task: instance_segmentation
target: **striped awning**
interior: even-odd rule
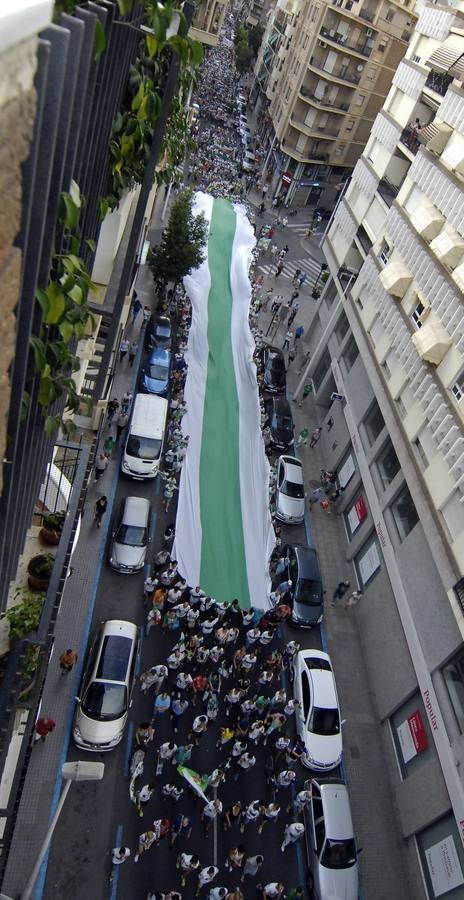
[[[457,35],[450,35],[443,44],[440,45],[428,59],[426,64],[435,71],[442,73],[448,73],[454,77],[458,78],[462,78],[464,73],[464,39]],[[457,72],[461,71],[461,75],[453,73],[455,68]]]
[[[440,154],[446,145],[453,131],[451,127],[442,122],[438,122],[434,121],[417,131],[417,138],[419,142],[427,146],[427,148],[433,152]]]

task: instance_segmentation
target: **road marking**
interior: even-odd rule
[[[113,865],[111,872],[111,881],[110,900],[116,900],[118,888],[119,875],[120,865]],[[119,848],[122,844],[123,825],[118,825],[116,833],[116,837],[114,846]]]
[[[126,743],[124,757],[124,775],[126,778],[129,777],[130,763],[131,750],[133,742],[134,726],[134,722],[129,722],[126,733]]]
[[[217,826],[218,818],[216,814],[213,823],[213,865],[217,867],[218,849],[218,824]],[[216,801],[217,795],[217,788],[214,788],[214,798]]]

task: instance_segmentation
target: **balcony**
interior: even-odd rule
[[[343,48],[344,50],[353,52],[367,58],[371,55],[372,47],[367,46],[367,40],[357,45],[346,43],[346,36],[331,29],[322,26],[320,30],[320,35],[326,40]]]
[[[449,86],[453,80],[452,76],[451,76],[446,73],[439,73],[431,70],[424,85],[441,96],[445,95]]]
[[[307,66],[313,71],[325,78],[331,81],[351,85],[358,85],[361,77],[361,73],[357,73],[355,74],[347,71],[346,67],[340,66],[337,71],[329,71],[323,68],[321,64],[314,63],[312,57]]]
[[[377,191],[384,201],[388,207],[391,207],[399,191],[399,187],[392,184],[386,177],[381,179],[377,188]]]
[[[284,139],[281,143],[281,147],[282,151],[298,161],[307,163],[312,162],[328,162],[330,157],[329,153],[315,152],[310,148],[303,151],[296,148],[296,142]]]
[[[310,125],[303,121],[299,120],[292,114],[290,118],[291,125],[304,134],[311,136],[315,135],[320,138],[329,140],[338,136],[340,129],[336,127],[325,125],[325,126],[314,124]]]
[[[373,245],[373,243],[364,227],[361,225],[357,228],[356,237],[364,251],[367,255],[369,253]]]
[[[402,132],[400,138],[400,142],[415,156],[420,146],[420,142],[418,138],[418,132],[410,126],[407,126]]]
[[[358,16],[362,19],[370,23],[374,21],[375,16],[375,12],[370,10],[366,8],[364,8],[359,11]]]
[[[346,113],[349,109],[350,103],[343,103],[336,100],[330,102],[321,98],[316,97],[312,92],[303,86],[301,86],[299,93],[304,100],[309,102],[324,110],[342,114]]]

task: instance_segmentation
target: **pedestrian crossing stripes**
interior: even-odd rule
[[[300,223],[291,223],[289,222],[283,230],[291,229],[293,233],[298,235],[302,237],[307,233],[308,228],[311,228],[313,237],[319,235],[317,234],[322,234],[325,229],[325,225],[328,223],[320,223],[315,227],[312,222]]]
[[[289,279],[293,279],[296,270],[299,269],[307,274],[306,280],[304,284],[312,286],[316,281],[321,271],[321,263],[309,257],[308,258],[292,260],[284,264],[282,272],[280,277],[284,277]],[[276,263],[270,263],[266,265],[258,265],[257,269],[267,277],[273,277],[276,270]]]

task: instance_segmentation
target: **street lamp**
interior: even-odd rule
[[[54,831],[72,782],[85,781],[98,781],[102,779],[104,774],[104,763],[97,762],[77,761],[64,764],[61,772],[65,785],[63,789],[55,812],[51,821],[33,869],[25,887],[20,896],[20,900],[30,900],[44,858],[46,854]],[[6,894],[0,894],[0,900],[12,900]]]

